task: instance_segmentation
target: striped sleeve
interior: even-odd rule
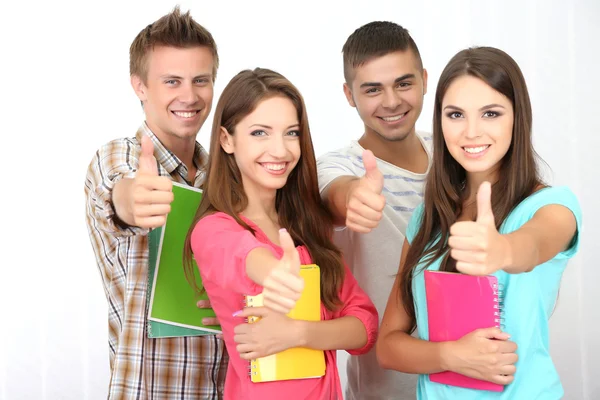
[[[322,196],[323,196],[327,187],[337,178],[343,176],[356,176],[352,162],[349,156],[343,154],[338,152],[331,152],[320,156],[317,162],[319,189]]]

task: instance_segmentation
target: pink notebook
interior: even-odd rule
[[[501,309],[497,278],[493,276],[475,276],[439,271],[432,271],[426,270],[424,273],[428,316],[429,340],[433,342],[454,341],[479,328],[500,327],[500,321]],[[440,373],[430,374],[430,381],[465,388],[502,392],[505,386],[472,378],[450,371],[445,371]]]

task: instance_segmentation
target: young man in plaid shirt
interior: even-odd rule
[[[172,181],[200,188],[204,178],[207,154],[196,140],[197,134],[210,112],[213,99],[213,86],[218,66],[217,46],[211,34],[187,13],[183,14],[177,8],[143,29],[130,46],[130,72],[133,89],[141,101],[146,117],[135,136],[111,141],[97,151],[89,166],[85,183],[86,221],[109,306],[109,349],[111,374],[108,399],[221,399],[228,358],[223,341],[214,335],[198,337],[151,339],[146,334],[147,310],[146,306],[148,273],[148,233],[150,229],[163,225],[172,200]]]

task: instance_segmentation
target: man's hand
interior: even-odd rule
[[[385,197],[381,194],[383,189],[384,181],[383,174],[378,170],[376,158],[370,150],[363,151],[363,164],[366,172],[363,177],[350,183],[352,185],[347,194],[346,201],[346,226],[353,231],[361,233],[367,233],[377,226],[382,217],[385,204]]]
[[[164,225],[166,221],[166,216],[170,212],[173,199],[172,182],[168,177],[159,176],[156,159],[153,154],[154,150],[151,139],[143,135],[141,143],[142,148],[137,173],[133,179],[123,179],[116,183],[113,192],[113,203],[118,217],[128,225],[144,228],[156,228]]]

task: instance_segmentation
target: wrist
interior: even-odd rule
[[[503,252],[502,250],[503,258],[501,268],[503,271],[511,268],[514,264],[514,260],[513,247],[510,240],[509,236],[504,234],[500,234],[500,237],[503,243]]]
[[[290,319],[291,323],[292,334],[293,342],[293,347],[308,347],[308,326],[309,322],[301,320],[294,320]]]
[[[110,200],[112,204],[116,218],[123,226],[135,226],[133,208],[130,200],[132,196],[131,193],[132,184],[133,180],[129,178],[122,178],[116,182],[111,193],[110,191],[111,198]]]
[[[438,351],[440,368],[444,371],[452,371],[452,367],[453,341],[449,341],[445,342],[438,342]]]
[[[349,181],[347,187],[347,189],[345,193],[345,204],[347,208],[350,198],[350,197],[353,192],[360,182],[360,179],[356,177],[352,177]]]
[[[270,250],[263,247],[256,247],[249,252],[246,257],[246,273],[251,280],[261,286],[265,287],[265,282],[272,270],[276,267],[279,260],[274,257]]]

